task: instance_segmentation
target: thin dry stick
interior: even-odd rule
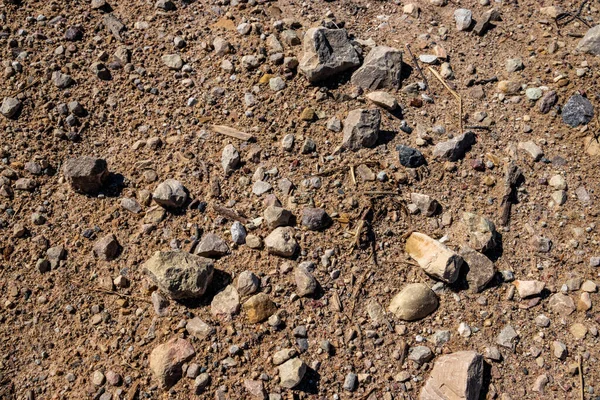
[[[580,396],[581,400],[583,400],[585,399],[584,394],[584,382],[582,364],[582,357],[583,356],[579,355],[578,360],[578,366],[580,378]]]
[[[92,286],[91,290],[97,292],[113,295],[115,295],[121,297],[144,302],[148,303],[152,303],[150,301],[144,298],[139,297],[130,295],[123,294],[118,292],[105,289],[97,288],[93,288]]]
[[[461,96],[452,89],[449,86],[443,79],[436,70],[429,66],[428,67],[428,68],[434,75],[445,87],[448,91],[450,91],[453,96],[458,100],[459,104],[459,118],[460,132],[462,135],[463,131],[463,122],[462,117],[463,113],[462,100]]]
[[[350,172],[351,178],[353,182],[354,186],[357,186],[357,183],[354,171],[354,166],[350,166]]]
[[[247,141],[253,138],[253,135],[238,130],[234,128],[222,125],[212,125],[212,130],[217,133],[221,134],[241,140]]]
[[[9,97],[13,97],[34,86],[35,85],[39,82],[39,78],[36,78],[33,82],[18,90],[8,96]]]
[[[416,58],[412,52],[409,44],[406,44],[406,47],[409,53],[412,58],[415,65],[426,86],[426,90],[428,90],[429,87],[428,82],[421,68],[420,67]]]

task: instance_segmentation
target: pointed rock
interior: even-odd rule
[[[462,351],[442,356],[437,359],[431,373],[420,394],[419,400],[478,400],[483,381],[483,357],[479,354],[473,351]]]
[[[366,56],[362,66],[352,75],[351,81],[353,84],[366,90],[375,90],[384,88],[393,89],[399,89],[401,85],[402,51],[394,48],[383,46],[376,46]]]
[[[448,283],[454,283],[458,276],[463,260],[460,256],[452,251],[441,243],[421,233],[413,232],[408,239],[406,243],[405,250],[423,269],[427,274]]]
[[[149,365],[156,379],[162,387],[168,388],[174,385],[182,376],[182,367],[184,363],[190,361],[195,355],[194,349],[188,341],[180,338],[174,338],[154,348],[149,357]]]

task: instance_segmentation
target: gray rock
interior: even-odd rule
[[[432,313],[437,309],[439,302],[436,294],[426,285],[419,283],[406,285],[401,292],[396,295],[392,300],[389,307],[389,311],[393,313],[399,318],[406,321],[412,321],[421,319]]]
[[[195,254],[202,257],[214,258],[218,258],[222,257],[230,253],[229,247],[226,242],[214,233],[208,233],[203,236],[195,251]]]
[[[478,400],[483,382],[483,357],[473,351],[461,351],[439,357],[436,361],[430,375],[421,391],[419,400],[443,400],[447,399],[466,400]]]
[[[184,251],[178,250],[172,251],[157,251],[144,265],[144,269],[162,290],[170,297],[175,300],[186,299],[192,299],[200,297],[204,294],[213,277],[213,264],[212,260],[194,255]]]
[[[384,88],[393,89],[399,89],[401,85],[402,53],[399,49],[383,46],[376,46],[369,52],[364,61],[362,66],[352,74],[351,83],[366,90],[375,90]]]
[[[552,347],[553,349],[553,353],[555,357],[561,360],[565,359],[568,353],[566,345],[561,342],[557,341],[553,341]]]
[[[233,171],[238,165],[240,161],[240,156],[237,150],[232,144],[228,144],[222,151],[221,164],[225,174],[229,174],[233,172]]]
[[[294,278],[296,285],[296,292],[300,297],[304,297],[314,295],[318,287],[318,284],[311,271],[314,267],[314,264],[305,262],[296,267],[294,273]]]
[[[506,61],[506,68],[507,72],[511,73],[512,72],[516,72],[521,70],[525,67],[524,66],[521,58],[511,58]]]
[[[493,262],[486,256],[468,247],[462,247],[459,254],[463,257],[464,262],[462,268],[467,271],[467,281],[470,290],[476,293],[481,292],[493,278],[495,274],[495,270]]]
[[[285,348],[274,353],[273,358],[272,356],[272,361],[275,366],[280,365],[296,356],[298,354],[296,350],[292,348]]]
[[[164,55],[161,59],[164,64],[169,68],[173,70],[180,70],[183,66],[183,61],[180,55],[176,54],[169,54],[168,55]]]
[[[60,71],[54,71],[52,75],[52,81],[55,86],[61,89],[64,89],[70,86],[74,83],[74,81],[70,75],[61,73]]]
[[[122,198],[120,202],[121,207],[126,210],[136,214],[141,213],[142,209],[141,205],[134,199],[130,198]]]
[[[169,301],[157,291],[153,291],[151,296],[151,300],[155,313],[160,317],[167,315],[167,308],[169,305]]]
[[[328,227],[331,223],[331,219],[324,209],[318,208],[305,207],[302,212],[302,225],[313,231],[322,230]]]
[[[263,215],[269,227],[274,228],[289,225],[292,214],[289,210],[277,206],[271,205],[266,208]]]
[[[497,337],[496,343],[501,346],[510,349],[514,352],[516,348],[516,346],[519,336],[511,325],[506,325],[501,331]]]
[[[410,198],[411,198],[411,202],[415,204],[420,211],[424,216],[430,217],[436,214],[441,208],[440,204],[434,199],[427,195],[423,194],[415,193],[411,193]]]
[[[577,46],[578,51],[595,55],[600,55],[600,25],[596,25],[588,30],[583,38],[579,42]]]
[[[373,147],[376,143],[378,139],[381,120],[381,115],[379,109],[372,109],[368,110],[362,109],[357,109],[349,112],[344,122],[342,146],[347,149],[354,151],[358,150],[364,147]]]
[[[594,107],[588,99],[577,93],[570,97],[566,104],[562,107],[562,118],[564,123],[572,127],[576,127],[580,125],[585,125],[590,122],[594,115]]]
[[[202,394],[210,382],[210,375],[207,373],[202,373],[194,379],[194,390],[196,394]]]
[[[10,97],[5,97],[0,108],[0,112],[4,117],[9,118],[14,118],[18,114],[22,107],[22,103],[18,99]]]
[[[401,165],[408,168],[416,168],[426,163],[425,159],[421,152],[413,148],[404,145],[400,145],[396,148],[399,153],[399,160]]]
[[[98,258],[102,260],[109,261],[114,260],[119,254],[121,247],[116,238],[114,234],[108,234],[96,242],[93,248],[94,255]]]
[[[326,126],[328,130],[335,132],[341,132],[342,128],[342,125],[340,120],[336,117],[331,117],[327,122]]]
[[[166,11],[172,11],[176,9],[176,7],[174,3],[170,0],[157,0],[155,4],[155,8]]]
[[[305,374],[307,369],[307,365],[300,358],[294,358],[287,361],[278,367],[279,374],[280,380],[280,386],[286,388],[291,389],[297,386],[302,380]]]
[[[478,251],[485,252],[492,249],[497,246],[498,234],[494,224],[489,219],[473,213],[468,212],[464,212],[461,219],[462,225],[465,227],[467,235],[467,241],[471,247]]]
[[[347,391],[352,392],[355,390],[357,385],[358,379],[357,375],[353,373],[348,373],[345,378],[343,386],[343,389]]]
[[[233,242],[239,245],[245,244],[246,240],[247,233],[245,228],[243,224],[239,221],[235,221],[232,225],[230,230]]]
[[[199,318],[195,317],[187,321],[186,326],[186,331],[191,335],[201,340],[208,338],[212,336],[216,333],[216,328],[208,324]]]
[[[449,342],[451,338],[451,332],[447,330],[440,330],[442,331],[437,331],[433,334],[429,340],[434,346],[438,347],[444,345],[444,344]]]
[[[269,81],[269,85],[270,89],[276,92],[279,91],[283,90],[286,86],[285,82],[281,77],[277,76],[278,77],[271,78]]]
[[[433,359],[433,352],[428,347],[424,346],[417,346],[411,348],[408,355],[408,359],[413,361],[420,365]]]
[[[272,186],[269,182],[262,181],[258,181],[254,182],[252,189],[253,194],[260,196],[272,190]]]
[[[289,227],[278,227],[269,234],[264,240],[266,248],[269,253],[285,257],[291,257],[298,249],[298,244],[294,237],[294,230]]]
[[[360,65],[360,60],[356,51],[350,42],[347,33],[345,29],[327,29],[322,27],[308,29],[303,38],[303,49],[304,53],[300,61],[299,67],[301,72],[307,77],[309,81],[314,83],[333,76],[341,72]]]
[[[439,143],[434,147],[433,152],[434,157],[444,159],[450,161],[456,161],[463,157],[468,150],[475,142],[475,135],[471,132],[467,132],[462,135],[456,137],[448,141]]]
[[[457,30],[462,31],[468,30],[472,23],[472,12],[467,9],[462,8],[455,10],[454,15]]]
[[[542,149],[536,144],[532,141],[528,141],[526,142],[519,142],[517,146],[519,150],[523,150],[524,151],[530,155],[534,161],[538,161],[544,154]]]
[[[171,208],[173,209],[180,208],[185,204],[188,199],[188,193],[186,189],[180,181],[172,179],[168,179],[157,186],[152,196],[153,200],[158,204],[165,208]]]
[[[562,293],[556,293],[550,297],[548,304],[552,311],[564,317],[569,315],[573,313],[576,308],[573,300],[569,296]]]
[[[260,280],[255,274],[250,271],[244,271],[238,276],[237,283],[237,289],[238,293],[242,296],[247,296],[256,293],[260,287]]]
[[[222,56],[228,54],[230,51],[230,43],[226,40],[220,37],[216,37],[213,41],[213,45],[215,53],[218,56]]]
[[[78,192],[91,195],[97,193],[102,187],[109,173],[108,172],[107,164],[105,160],[84,156],[69,160],[64,164],[63,171],[66,178],[70,183],[73,189]]]

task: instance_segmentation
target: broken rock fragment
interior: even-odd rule
[[[483,357],[479,354],[473,351],[460,351],[454,353],[442,356],[437,359],[431,373],[420,394],[419,400],[478,400],[483,381]]]
[[[192,359],[195,354],[195,350],[187,340],[179,338],[174,338],[154,348],[149,357],[149,365],[156,379],[159,383],[161,387],[167,388],[172,386],[182,377],[182,367],[184,363]]]
[[[173,299],[177,300],[198,298],[204,294],[213,277],[213,265],[212,260],[194,255],[181,250],[176,250],[172,251],[157,251],[144,265],[144,269],[162,290]]]
[[[287,361],[278,367],[280,380],[280,386],[290,389],[298,385],[302,380],[305,374],[307,369],[307,365],[300,358],[294,358]]]
[[[294,230],[289,227],[278,227],[269,234],[265,239],[265,245],[269,253],[285,257],[292,257],[298,248],[298,244],[294,237]]]
[[[369,52],[364,61],[362,66],[352,75],[351,81],[353,84],[366,90],[375,90],[384,88],[393,89],[399,89],[401,85],[402,51],[394,48],[383,46],[376,46]]]
[[[173,179],[168,179],[157,186],[152,196],[155,202],[165,208],[173,208],[173,209],[182,207],[188,199],[188,194],[186,189],[180,181]]]
[[[229,247],[226,242],[217,235],[213,233],[207,233],[202,239],[198,245],[196,249],[195,254],[203,257],[214,258],[218,258],[226,255],[230,252]]]
[[[482,291],[493,278],[495,274],[495,270],[493,262],[485,255],[469,247],[464,247],[460,249],[460,254],[464,261],[462,268],[466,270],[466,277],[469,288],[471,291],[477,293]]]
[[[374,146],[378,139],[381,120],[381,115],[378,109],[357,109],[349,112],[344,122],[342,146],[347,149],[355,151],[365,147],[369,148]]]
[[[267,294],[263,293],[258,293],[247,300],[243,305],[243,309],[246,314],[247,318],[250,323],[259,323],[264,321],[268,319],[271,315],[275,314],[277,310],[277,306],[270,298]]]
[[[450,161],[456,161],[462,158],[469,149],[475,142],[475,135],[471,132],[467,132],[447,141],[439,143],[434,147],[433,152],[434,157]]]
[[[423,269],[427,274],[448,283],[454,283],[457,279],[460,268],[463,262],[462,258],[437,240],[433,239],[428,236],[421,233],[413,232],[406,242],[405,250]]]
[[[494,224],[489,219],[473,213],[468,212],[464,212],[462,216],[462,223],[466,229],[467,235],[468,235],[467,240],[470,246],[476,250],[484,252],[495,247],[498,235]]]
[[[90,195],[95,194],[100,191],[108,175],[108,170],[106,160],[85,156],[69,160],[64,164],[63,171],[66,178],[70,183],[73,189],[77,192]]]
[[[308,29],[303,38],[303,49],[304,53],[300,61],[299,67],[301,72],[307,77],[309,81],[314,83],[333,76],[341,72],[360,65],[360,60],[356,51],[350,42],[347,33],[345,29],[329,29],[322,27]]]

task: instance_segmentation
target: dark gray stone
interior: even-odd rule
[[[351,81],[353,84],[366,90],[375,90],[383,88],[394,89],[400,88],[401,84],[402,52],[394,48],[383,46],[376,46],[367,55],[362,66],[352,75]]]
[[[75,191],[86,194],[96,194],[102,187],[108,175],[107,164],[105,160],[86,156],[81,157],[69,160],[64,164],[63,173]]]
[[[331,219],[324,209],[320,208],[312,208],[308,207],[303,209],[302,214],[302,225],[306,227],[311,230],[321,230],[326,228],[331,224]]]
[[[381,121],[381,115],[379,109],[357,109],[349,112],[347,117],[344,122],[343,137],[342,146],[347,149],[355,151],[365,147],[373,147],[377,142],[379,135],[379,129]]]
[[[427,163],[422,153],[416,149],[402,145],[398,145],[397,149],[399,153],[399,160],[401,165],[408,168],[416,168]]]
[[[563,106],[562,113],[563,122],[571,127],[575,127],[587,124],[592,118],[594,114],[594,108],[588,99],[577,93],[570,97],[566,104]]]

